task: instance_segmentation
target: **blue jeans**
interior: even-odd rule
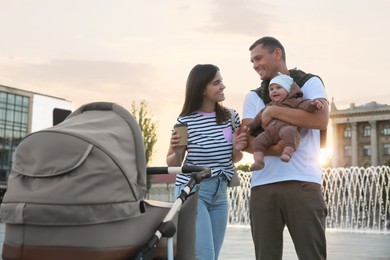
[[[228,183],[225,176],[217,176],[200,182],[198,205],[196,229],[196,260],[217,260],[222,247],[228,220],[228,204],[227,187]],[[179,192],[186,186],[183,184],[175,187],[175,197],[179,196]]]

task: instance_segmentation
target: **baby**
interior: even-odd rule
[[[273,119],[267,126],[264,131],[257,136],[254,141],[254,153],[253,151],[254,162],[249,169],[252,171],[264,168],[264,153],[267,148],[278,143],[281,140],[283,140],[284,149],[280,158],[283,162],[289,162],[300,141],[300,136],[298,127],[276,119]],[[270,81],[269,88],[269,94],[271,101],[267,106],[276,105],[286,107],[302,109],[311,112],[321,109],[324,107],[323,103],[319,100],[304,99],[303,94],[299,87],[290,76],[279,73],[279,75],[275,77]],[[253,122],[248,125],[249,129],[252,131],[261,126],[261,110],[254,119]]]

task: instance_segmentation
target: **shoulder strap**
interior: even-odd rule
[[[235,131],[236,126],[235,125],[235,121],[234,110],[231,108],[229,108],[229,112],[232,124],[233,131],[234,129]]]
[[[299,87],[302,87],[306,82],[308,80],[315,75],[309,73],[305,73],[304,71],[296,69],[291,69],[293,70],[289,70],[290,74],[290,76],[294,79],[294,83],[295,81]]]
[[[322,82],[322,80],[319,76],[299,70],[296,68],[289,70],[290,74],[291,78],[292,77],[299,87],[302,87],[309,79],[313,77],[318,77]],[[270,80],[266,80],[262,81],[260,86],[256,89],[252,90],[253,91],[263,100],[265,104],[267,104],[271,101],[268,94],[269,94],[268,87]]]

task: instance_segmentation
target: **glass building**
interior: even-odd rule
[[[26,136],[29,131],[29,125],[30,103],[31,97],[13,93],[0,92],[0,181],[6,181],[7,176],[11,168],[12,164],[13,153],[23,137]]]

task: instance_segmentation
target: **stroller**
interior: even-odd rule
[[[71,114],[60,124],[28,135],[17,147],[13,166],[8,181],[8,186],[0,210],[1,220],[5,225],[5,237],[3,247],[3,259],[38,259],[42,260],[55,259],[91,259],[95,260],[134,259],[195,259],[195,224],[197,205],[197,192],[190,196],[190,192],[194,186],[211,175],[210,169],[202,167],[146,167],[142,134],[134,117],[125,109],[114,103],[96,102],[82,106]],[[181,173],[191,174],[191,178],[179,197],[173,203],[145,200],[146,188],[146,174]]]

